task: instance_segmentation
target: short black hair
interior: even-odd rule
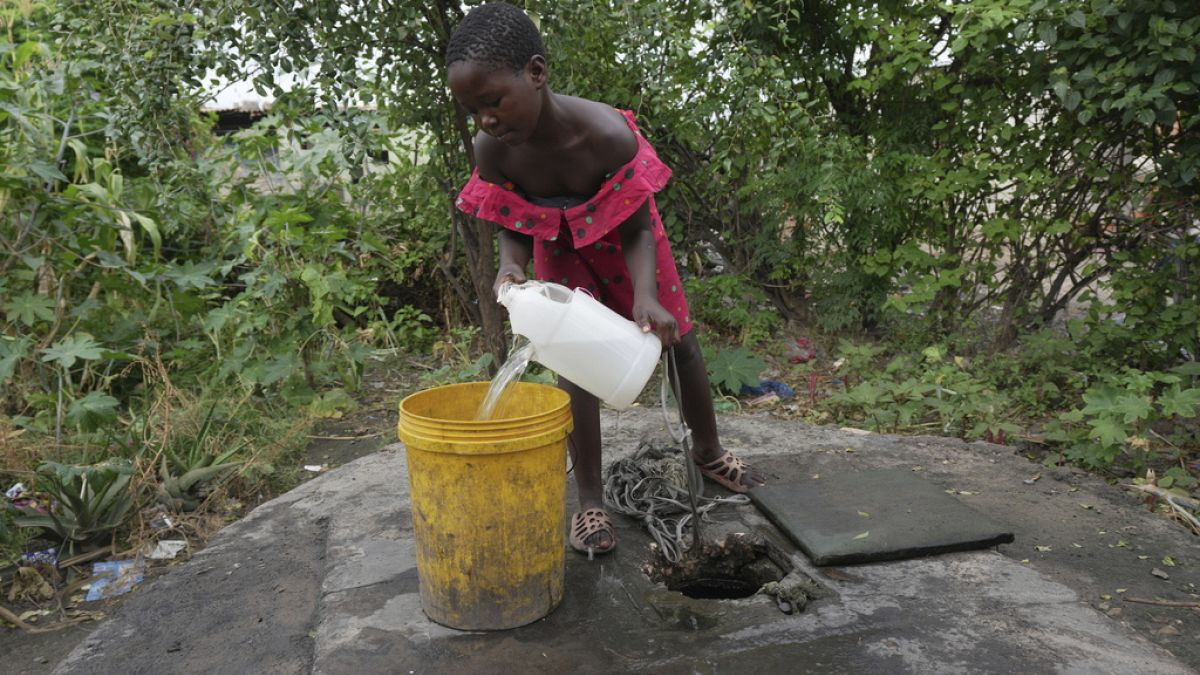
[[[448,67],[460,61],[472,61],[495,69],[507,66],[514,70],[521,70],[535,54],[546,58],[544,45],[538,30],[529,17],[519,7],[503,2],[495,2],[481,5],[471,10],[456,27],[448,43],[444,63]]]

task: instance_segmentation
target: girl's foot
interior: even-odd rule
[[[744,493],[753,488],[765,484],[764,476],[759,471],[748,465],[728,451],[723,449],[713,453],[701,453],[697,451],[695,460],[702,474],[715,482],[736,493]]]
[[[610,517],[603,508],[589,508],[573,514],[569,535],[569,544],[577,551],[588,554],[590,559],[594,554],[602,554],[611,552],[616,546],[615,532]]]

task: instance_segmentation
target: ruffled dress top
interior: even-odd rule
[[[622,316],[632,319],[633,288],[622,250],[619,227],[647,201],[656,248],[657,300],[676,318],[681,336],[692,328],[686,299],[665,231],[653,197],[670,179],[671,171],[657,156],[653,148],[640,132],[631,111],[620,110],[637,139],[638,149],[633,159],[608,176],[594,195],[586,200],[556,198],[544,199],[525,197],[512,182],[497,184],[480,179],[477,169],[459,194],[456,205],[461,211],[492,222],[512,231],[530,236],[534,239],[534,278],[585,290]]]

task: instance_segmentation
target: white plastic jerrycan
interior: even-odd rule
[[[645,333],[633,322],[621,316],[581,290],[572,290],[554,283],[531,281],[520,284],[507,284],[500,289],[499,301],[508,309],[513,332],[529,339],[533,346],[533,359],[591,393],[613,408],[620,410],[630,406],[644,387],[654,370],[661,353],[661,342],[654,333]]]

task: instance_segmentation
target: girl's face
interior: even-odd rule
[[[542,56],[533,56],[524,69],[514,72],[504,67],[497,68],[470,61],[455,62],[448,70],[449,86],[455,98],[473,118],[477,127],[507,145],[513,146],[526,142],[536,130],[541,110],[541,92],[546,82],[546,66]]]

